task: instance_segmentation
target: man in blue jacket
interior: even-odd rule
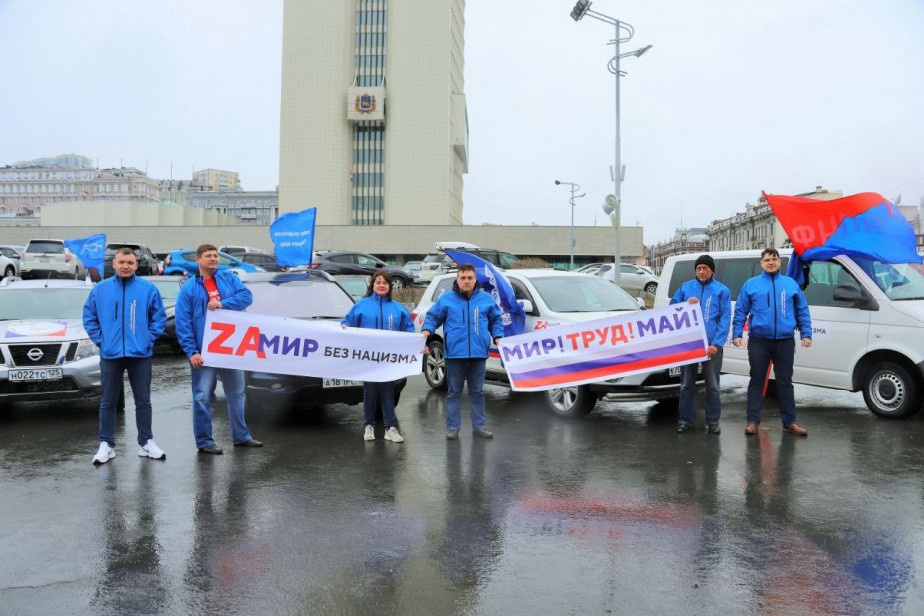
[[[155,341],[165,331],[166,315],[161,296],[154,284],[135,275],[138,266],[136,254],[130,248],[120,248],[113,258],[114,276],[97,284],[89,294],[83,309],[83,323],[89,337],[99,347],[101,386],[99,433],[100,446],[92,462],[97,465],[104,464],[114,457],[116,408],[123,386],[123,374],[127,371],[134,398],[139,456],[165,460],[165,454],[153,440],[150,389],[152,374],[151,360]]]
[[[733,322],[733,342],[736,347],[742,347],[744,322],[749,318],[748,356],[750,365],[750,379],[748,387],[746,435],[756,434],[760,423],[763,400],[763,389],[772,363],[776,379],[780,415],[784,430],[805,437],[808,432],[797,423],[792,377],[795,349],[794,330],[798,328],[801,339],[801,347],[811,347],[812,329],[807,301],[797,283],[792,279],[780,273],[781,260],[777,249],[767,248],[762,251],[761,258],[762,274],[746,281],[742,287],[735,306]]]
[[[729,288],[714,279],[715,263],[711,255],[701,255],[695,262],[694,268],[695,278],[682,284],[671,300],[670,304],[682,303],[699,304],[702,310],[708,345],[707,350],[710,360],[702,364],[706,388],[705,399],[705,416],[708,433],[721,434],[721,429],[719,424],[721,412],[720,390],[719,385],[724,345],[727,339],[731,320],[731,305]],[[691,430],[694,419],[694,406],[697,370],[697,364],[688,364],[682,367],[682,378],[679,411],[679,422],[677,431],[681,433]]]
[[[244,374],[239,370],[206,366],[201,355],[207,311],[218,309],[244,311],[253,301],[252,294],[233,272],[219,270],[219,257],[217,247],[205,243],[197,248],[196,259],[200,272],[182,286],[177,298],[175,312],[175,325],[178,341],[189,359],[191,370],[191,381],[193,401],[193,426],[196,445],[200,453],[220,455],[223,451],[212,438],[211,396],[219,374],[226,397],[233,442],[235,446],[262,447],[263,443],[253,439],[246,425],[244,413]]]
[[[438,327],[443,326],[448,390],[446,401],[447,429],[446,439],[457,440],[460,427],[461,395],[464,384],[468,382],[468,388],[473,434],[485,438],[492,438],[493,434],[486,428],[485,405],[483,391],[486,361],[491,343],[497,344],[504,334],[501,312],[491,295],[477,287],[475,268],[471,265],[462,263],[459,267],[452,291],[444,293],[428,311],[421,331],[426,340]]]

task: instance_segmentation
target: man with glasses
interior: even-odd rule
[[[737,347],[743,346],[743,329],[747,319],[749,324],[748,355],[750,367],[750,379],[748,387],[746,435],[756,434],[760,423],[765,384],[771,365],[775,372],[780,414],[784,430],[805,437],[808,432],[796,422],[796,411],[792,378],[795,349],[794,330],[798,328],[801,339],[801,346],[807,348],[811,346],[812,329],[808,304],[798,284],[792,279],[780,273],[781,260],[777,249],[767,248],[761,252],[761,265],[763,273],[746,281],[740,291],[734,311],[733,326],[733,344]]]

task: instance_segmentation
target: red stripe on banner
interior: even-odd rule
[[[590,379],[600,379],[648,367],[661,367],[667,364],[692,359],[703,358],[704,351],[701,349],[689,350],[656,358],[652,358],[626,364],[620,364],[596,369],[557,375],[536,379],[513,380],[517,387],[536,387],[552,385],[558,385]]]

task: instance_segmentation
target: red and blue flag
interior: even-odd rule
[[[787,275],[803,285],[802,263],[827,260],[838,255],[857,257],[888,263],[921,263],[922,259],[917,253],[916,236],[914,230],[895,205],[879,194],[867,192],[827,201],[802,197],[763,194],[793,245],[794,255],[790,260]]]

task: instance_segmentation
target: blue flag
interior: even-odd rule
[[[525,314],[521,306],[516,300],[514,290],[509,281],[489,262],[473,254],[445,249],[444,253],[460,264],[469,264],[475,267],[477,280],[482,289],[491,294],[494,300],[501,310],[505,336],[513,336],[523,332],[525,325]]]
[[[79,258],[86,268],[95,268],[102,277],[105,257],[106,238],[106,234],[95,234],[88,237],[64,240],[64,244],[73,254]]]
[[[270,227],[270,235],[273,242],[277,265],[291,267],[312,264],[316,212],[318,208],[310,208],[302,211],[286,213],[275,220]]]

